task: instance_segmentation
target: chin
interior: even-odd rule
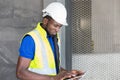
[[[55,36],[57,34],[52,34],[50,35]]]
[[[53,34],[49,34],[53,36],[57,34],[55,33],[51,33]]]

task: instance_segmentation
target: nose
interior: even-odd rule
[[[56,32],[59,32],[60,28],[61,27],[56,27]]]

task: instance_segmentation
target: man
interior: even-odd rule
[[[18,59],[17,67],[16,72],[17,77],[22,80],[62,80],[66,78],[70,78],[74,76],[71,75],[82,75],[83,73],[83,72],[75,70],[71,71],[68,71],[60,67],[60,58],[58,43],[60,42],[58,37],[57,33],[63,25],[67,25],[66,19],[67,15],[66,9],[65,8],[61,3],[57,2],[54,2],[50,4],[43,10],[43,18],[42,23],[38,23],[36,28],[33,30],[25,34],[22,40],[21,45],[19,50],[20,54],[20,55]]]

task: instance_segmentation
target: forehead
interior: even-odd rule
[[[49,20],[51,24],[62,26],[63,25],[59,23],[52,19]]]

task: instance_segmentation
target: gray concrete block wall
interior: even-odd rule
[[[16,76],[15,75],[16,66],[17,60],[19,54],[18,52],[20,39],[22,38],[23,34],[33,29],[37,23],[38,21],[42,20],[42,12],[41,12],[43,8],[43,0],[0,0],[0,80],[17,80]]]

